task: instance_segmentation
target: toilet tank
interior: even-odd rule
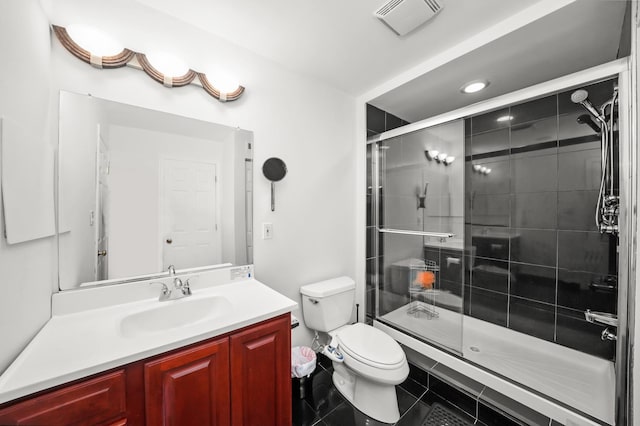
[[[345,276],[302,286],[300,289],[303,301],[303,314],[305,325],[309,328],[316,331],[327,332],[338,328],[349,323],[352,313],[355,296],[355,284],[354,280]]]

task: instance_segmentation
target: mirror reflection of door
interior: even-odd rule
[[[96,210],[92,218],[95,229],[96,252],[94,270],[95,280],[103,280],[107,279],[108,271],[108,236],[105,211],[107,213],[109,206],[109,187],[108,178],[110,161],[109,148],[103,137],[100,128],[98,124],[97,133],[97,147],[96,151],[97,155],[96,180]]]
[[[165,271],[171,264],[180,269],[221,263],[221,233],[218,228],[217,201],[217,181],[216,164],[186,160],[164,159],[162,163],[161,202],[161,225],[160,235],[163,239],[162,250],[162,264]]]

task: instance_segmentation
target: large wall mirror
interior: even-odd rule
[[[252,154],[253,134],[249,131],[64,91],[60,92],[58,194],[59,270],[59,287],[63,290],[84,286],[109,284],[163,274],[171,264],[178,270],[209,268],[224,264],[252,264]]]

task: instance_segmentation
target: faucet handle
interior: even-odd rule
[[[165,283],[161,282],[151,282],[150,285],[158,284],[162,286],[161,291],[160,300],[164,300],[164,298],[168,297],[171,293],[171,291]]]
[[[185,280],[182,286],[182,291],[184,295],[191,295],[192,293],[190,287],[190,282],[191,278],[189,278]]]

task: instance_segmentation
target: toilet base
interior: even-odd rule
[[[369,417],[378,421],[386,423],[394,423],[398,421],[400,416],[395,385],[374,382],[364,377],[356,375],[343,364],[339,363],[333,363],[334,371],[332,378],[335,386],[346,399],[356,408]]]

